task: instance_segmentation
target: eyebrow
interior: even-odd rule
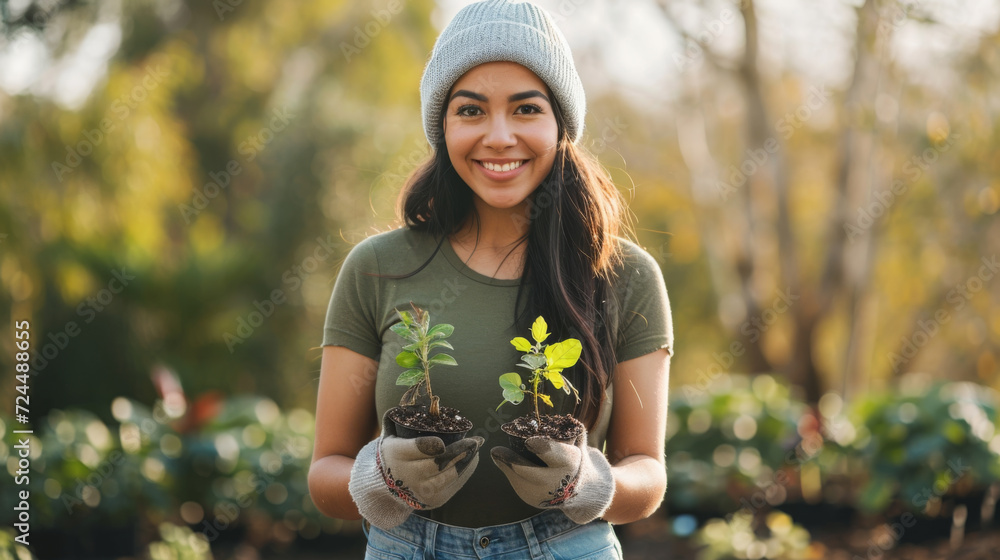
[[[530,90],[523,92],[513,94],[508,97],[508,102],[514,102],[534,97],[542,97],[546,102],[550,102],[548,97],[543,93],[537,90]],[[461,96],[471,98],[483,102],[487,102],[488,98],[484,95],[463,89],[455,92],[449,99],[449,103],[457,97]]]

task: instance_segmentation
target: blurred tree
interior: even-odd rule
[[[827,388],[837,387],[849,396],[868,391],[873,377],[884,379],[903,373],[920,362],[913,358],[943,326],[914,342],[918,326],[941,309],[949,292],[957,302],[954,283],[975,275],[981,259],[998,251],[997,198],[1000,186],[991,182],[990,158],[969,163],[965,154],[989,153],[979,141],[995,135],[998,129],[972,125],[993,112],[974,89],[966,95],[980,114],[970,121],[957,117],[971,109],[948,103],[952,118],[944,115],[943,99],[924,85],[907,82],[906,70],[895,61],[895,34],[901,26],[947,27],[924,9],[889,0],[867,0],[855,10],[853,65],[845,91],[809,84],[804,76],[761,72],[761,34],[757,3],[673,2],[658,0],[661,12],[685,42],[685,54],[676,60],[682,69],[684,95],[677,108],[677,146],[690,173],[691,196],[720,315],[745,349],[741,365],[751,372],[783,371],[814,404]],[[975,83],[988,80],[982,70],[995,64],[997,33],[982,35],[979,49],[960,54]],[[742,43],[733,53],[713,44],[726,20],[742,24]],[[940,283],[941,296],[899,300],[900,291],[934,292],[942,260],[949,269],[967,271]],[[962,189],[938,187],[956,181],[978,181],[983,203],[977,208]],[[981,321],[985,310],[1000,304],[980,295],[967,311],[970,321]],[[933,346],[953,344],[980,353],[959,335],[938,339]],[[955,230],[936,220],[943,208],[955,211],[949,217],[966,226]],[[1000,339],[1000,325],[992,324],[992,342],[983,352],[993,357]],[[954,350],[936,365],[950,369],[964,362]],[[833,128],[806,122],[823,113],[834,113]],[[702,12],[695,26],[679,16],[682,7]],[[731,105],[734,91],[739,95],[734,117],[720,114],[720,107]],[[995,380],[995,359],[978,372]],[[926,206],[928,190],[941,201]],[[912,227],[926,219],[927,228]],[[961,77],[949,87],[961,88]]]
[[[370,207],[385,211],[384,195],[389,189],[368,169],[387,169],[410,149],[403,141],[420,133],[417,82],[434,34],[430,24],[431,1],[408,2],[401,13],[383,2],[358,3],[316,0],[308,2],[129,2],[114,6],[95,3],[29,3],[6,11],[0,53],[26,56],[40,48],[41,79],[16,96],[0,92],[0,229],[3,233],[0,279],[9,297],[0,301],[4,316],[31,321],[35,375],[32,415],[71,405],[93,410],[109,421],[111,400],[120,394],[148,402],[154,395],[148,374],[157,362],[171,365],[192,395],[215,389],[270,395],[284,405],[314,405],[318,352],[323,316],[338,263],[375,222]],[[70,91],[84,86],[65,77],[102,41],[109,46],[101,78],[75,105]],[[4,337],[0,367],[10,366],[13,335]],[[413,124],[393,130],[397,118]]]

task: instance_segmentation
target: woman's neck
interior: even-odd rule
[[[522,278],[528,228],[526,205],[520,205],[514,209],[504,210],[477,205],[477,212],[473,212],[450,238],[450,242],[456,253],[468,267],[477,272],[498,279],[515,279]]]
[[[496,209],[480,203],[476,200],[476,212],[471,212],[469,216],[453,235],[452,239],[470,250],[474,247],[476,251],[488,251],[498,253],[506,253],[515,247],[526,236],[530,224],[528,210],[530,204],[527,200],[515,207],[508,209]]]

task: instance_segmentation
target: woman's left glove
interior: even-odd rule
[[[611,504],[615,489],[615,483],[610,464],[601,451],[587,444],[587,434],[585,430],[573,443],[561,443],[546,437],[534,437],[526,439],[525,446],[540,458],[548,466],[539,466],[529,461],[510,449],[503,447],[494,447],[491,451],[491,456],[495,464],[504,472],[518,496],[529,505],[544,509],[560,508],[572,520],[579,524],[585,524],[602,516]]]

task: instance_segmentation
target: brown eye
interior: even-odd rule
[[[480,108],[475,105],[463,105],[456,110],[456,115],[461,116],[468,116],[466,117],[478,116],[481,112]]]

